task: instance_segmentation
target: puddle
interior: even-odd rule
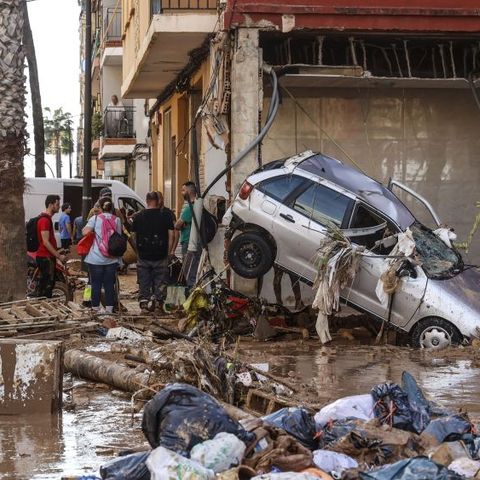
[[[74,412],[64,412],[58,416],[44,416],[0,417],[0,479],[10,480],[51,479],[59,480],[62,476],[92,473],[98,474],[100,466],[116,456],[109,451],[109,455],[99,455],[97,449],[104,446],[112,446],[128,448],[145,443],[140,427],[140,417],[136,415],[133,428],[131,424],[131,414],[127,412],[129,403],[108,393],[97,393],[91,396],[90,404]]]
[[[472,418],[480,419],[480,370],[478,361],[471,358],[471,350],[453,349],[435,353],[398,347],[354,346],[322,347],[317,343],[307,342],[300,346],[270,343],[242,346],[243,359],[251,362],[270,361],[270,372],[280,377],[290,378],[309,385],[316,393],[315,404],[324,404],[344,396],[367,393],[375,385],[389,380],[400,383],[402,371],[407,370],[415,377],[428,396],[442,405],[456,410],[461,409],[466,410]]]

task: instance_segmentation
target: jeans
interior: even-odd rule
[[[151,300],[152,294],[159,303],[163,303],[166,297],[166,290],[169,276],[168,263],[168,257],[164,259],[155,261],[149,260],[137,259],[137,277],[139,285],[139,302]]]
[[[101,265],[88,264],[92,289],[92,307],[96,308],[100,306],[101,292],[103,286],[105,293],[105,307],[113,307],[115,304],[115,290],[116,276],[118,268],[118,263],[113,263],[115,264]]]
[[[52,298],[52,292],[54,287],[55,281],[55,258],[51,257],[36,257],[36,262],[38,267],[40,271],[40,275],[38,287],[38,295],[42,297]]]

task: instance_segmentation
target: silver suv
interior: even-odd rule
[[[480,270],[463,264],[461,255],[453,248],[448,247],[436,234],[416,220],[410,211],[388,188],[357,170],[325,155],[309,151],[295,156],[266,164],[246,179],[234,202],[226,214],[227,236],[231,241],[228,250],[228,261],[237,274],[246,278],[260,278],[274,265],[296,275],[307,284],[313,284],[317,271],[314,262],[317,250],[325,238],[328,226],[333,224],[343,230],[358,232],[350,239],[354,243],[365,246],[372,255],[362,257],[353,285],[341,292],[342,300],[357,309],[385,321],[410,334],[413,346],[428,348],[437,348],[460,343],[465,339],[480,334]],[[421,266],[406,261],[398,273],[403,279],[388,308],[379,300],[375,292],[378,280],[385,267],[385,255],[393,248],[381,240],[408,229],[412,231]],[[426,200],[398,182],[393,182],[424,203],[439,224],[438,218]]]

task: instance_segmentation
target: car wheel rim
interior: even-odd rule
[[[258,266],[261,260],[261,252],[257,245],[253,243],[246,243],[240,247],[238,253],[238,257],[240,261],[243,265],[249,269],[254,268]]]
[[[420,340],[420,346],[423,348],[435,349],[439,349],[444,348],[451,345],[451,335],[444,329],[438,326],[433,326],[424,330],[421,335]]]

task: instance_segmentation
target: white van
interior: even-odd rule
[[[82,193],[83,179],[32,178],[26,178],[24,197],[25,221],[40,214],[45,208],[45,197],[50,194],[55,194],[59,195],[61,199],[60,203],[70,203],[72,207],[71,217],[72,221],[81,214],[82,206]],[[100,190],[105,187],[109,187],[112,191],[112,198],[115,208],[128,210],[138,211],[145,208],[144,202],[133,190],[123,183],[116,180],[102,180],[92,179],[92,206],[98,199]],[[53,217],[53,222],[58,245],[60,246],[58,227],[58,223],[61,211]]]

